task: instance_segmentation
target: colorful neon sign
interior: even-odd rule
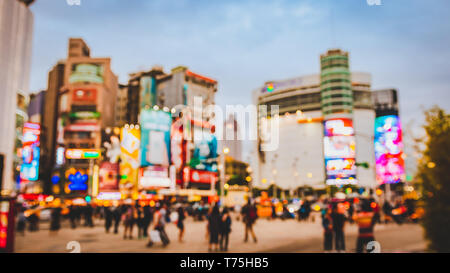
[[[396,183],[405,180],[405,174],[403,154],[402,134],[401,125],[398,116],[392,115],[387,116],[377,117],[375,121],[375,147],[376,169],[376,179],[379,184],[390,183]]]
[[[20,176],[22,180],[31,181],[37,181],[39,177],[40,144],[40,125],[33,123],[25,123],[23,129],[23,139],[22,158],[23,162],[22,163],[20,172]]]
[[[66,152],[66,158],[69,159],[96,159],[100,157],[100,150],[96,149],[67,149]]]

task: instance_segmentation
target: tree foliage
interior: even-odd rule
[[[423,194],[423,198],[425,206],[425,213],[422,223],[425,230],[425,235],[429,242],[429,248],[434,251],[441,252],[450,252],[450,115],[438,107],[434,107],[425,112],[426,120],[424,127],[426,134],[426,138],[422,140],[423,147],[422,156],[419,161],[417,178],[422,184]]]

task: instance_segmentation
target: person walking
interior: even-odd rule
[[[92,217],[93,217],[94,210],[92,206],[88,203],[84,209],[85,222],[85,226],[94,227],[93,221]]]
[[[255,234],[253,230],[253,226],[256,221],[257,217],[257,212],[256,207],[252,204],[250,199],[249,199],[247,204],[242,208],[243,221],[245,225],[245,235],[244,242],[248,242],[248,234],[250,233],[252,236],[255,243],[257,242],[257,239]]]
[[[127,205],[125,213],[122,215],[122,219],[124,224],[124,239],[132,239],[132,233],[135,222],[136,216],[136,210],[134,206],[131,205]]]
[[[332,251],[333,237],[333,230],[332,219],[331,214],[332,216],[332,212],[331,208],[326,208],[325,213],[322,217],[322,224],[324,231],[324,252],[328,252]]]
[[[69,211],[68,215],[70,223],[71,228],[74,229],[76,228],[76,219],[77,215],[76,217],[77,212],[76,211],[76,207],[74,205],[70,205],[69,207]]]
[[[184,221],[186,217],[186,213],[183,207],[181,205],[177,210],[178,217],[176,225],[179,230],[179,236],[178,238],[179,242],[183,242],[184,231],[185,231]]]
[[[23,236],[25,235],[26,223],[25,208],[21,207],[17,210],[19,210],[18,217],[17,228],[17,232],[21,234]]]
[[[158,205],[157,207],[156,205],[156,210],[153,215],[154,216],[153,221],[154,225],[153,230],[154,231],[158,232],[159,236],[164,247],[168,245],[170,241],[165,231],[165,223],[164,214],[161,212],[162,208]],[[153,236],[150,236],[149,243],[148,241],[147,247],[151,247],[154,243],[151,237]]]
[[[335,248],[337,252],[345,252],[345,242],[344,227],[346,219],[345,215],[344,214],[343,208],[338,205],[340,204],[336,204],[333,206],[333,210],[331,214],[333,230],[335,238]]]
[[[60,222],[61,218],[61,213],[62,209],[58,206],[56,206],[52,208],[50,216],[50,232],[51,234],[56,233],[58,232],[61,226]]]
[[[219,231],[221,224],[221,217],[218,205],[216,203],[212,209],[211,213],[207,216],[208,222],[207,221],[208,228],[209,240],[208,251],[217,251],[219,248]]]
[[[122,206],[115,206],[112,211],[112,215],[114,223],[114,234],[118,234],[118,229],[121,221],[122,213]]]
[[[224,207],[221,218],[220,238],[220,250],[223,251],[228,251],[229,237],[229,235],[231,231],[231,227],[232,221],[228,207]]]
[[[102,209],[104,210],[103,212],[105,224],[105,229],[106,233],[109,233],[110,229],[112,225],[113,217],[113,213],[110,206],[106,206]]]
[[[144,238],[144,212],[142,207],[141,206],[137,204],[136,207],[136,222],[138,230],[138,239]]]
[[[367,244],[372,241],[375,241],[374,234],[374,228],[376,220],[375,214],[369,202],[363,202],[360,211],[355,215],[354,219],[358,226],[358,234],[356,250],[357,253],[362,253],[367,250]]]

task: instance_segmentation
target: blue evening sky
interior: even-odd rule
[[[46,88],[48,71],[58,60],[66,57],[68,37],[81,37],[90,45],[92,57],[112,57],[112,70],[119,76],[120,83],[126,83],[130,72],[147,69],[156,64],[162,65],[166,72],[178,65],[185,65],[194,71],[217,79],[220,86],[215,100],[219,105],[251,103],[251,91],[269,80],[281,79],[319,72],[319,55],[331,47],[339,47],[350,52],[351,70],[371,72],[373,88],[396,87],[400,93],[401,117],[405,123],[414,120],[419,127],[423,108],[436,104],[450,111],[450,0],[381,0],[382,6],[369,6],[365,0],[291,0],[257,0],[251,1],[235,0],[81,0],[81,6],[69,6],[65,0],[37,0],[31,8],[35,18],[31,91],[37,91]]]

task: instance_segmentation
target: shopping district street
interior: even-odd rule
[[[208,252],[208,248],[206,236],[206,221],[195,221],[190,217],[185,221],[186,230],[184,242],[178,243],[178,230],[175,224],[167,224],[166,231],[171,241],[167,247],[163,247],[159,242],[150,248],[146,247],[148,239],[137,239],[137,228],[133,232],[133,239],[123,239],[123,225],[119,229],[119,234],[106,233],[101,220],[96,220],[93,228],[81,226],[71,230],[68,222],[63,222],[61,230],[56,234],[50,234],[47,223],[41,223],[39,232],[30,232],[26,231],[24,236],[17,234],[15,251],[19,253],[68,253],[73,251],[69,243],[75,241],[80,243],[80,253],[91,253],[95,252],[106,253],[148,253],[152,252],[161,253],[203,253]],[[323,252],[323,231],[320,218],[316,218],[314,222],[301,222],[292,219],[284,221],[280,219],[272,220],[262,219],[257,220],[254,230],[258,239],[256,244],[250,239],[246,244],[243,240],[244,236],[244,224],[236,219],[237,215],[233,215],[232,231],[230,235],[229,253],[257,252],[264,253],[319,253]],[[381,252],[396,253],[414,253],[425,252],[426,242],[423,238],[423,228],[418,224],[412,224],[408,223],[400,225],[393,223],[375,225],[375,238],[380,244]],[[348,224],[345,229],[347,253],[355,253],[357,230],[357,224]]]

